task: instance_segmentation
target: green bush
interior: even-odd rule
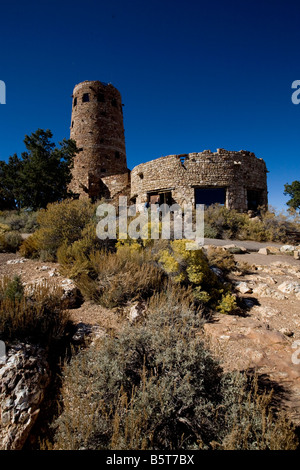
[[[81,238],[70,245],[65,241],[57,250],[57,260],[60,265],[60,270],[61,274],[72,279],[76,279],[81,274],[89,274],[92,270],[92,264],[89,258],[95,251],[104,250],[105,247],[111,251],[115,245],[115,240],[101,240],[97,237],[95,224],[92,220],[82,231]]]
[[[162,270],[157,267],[147,259],[147,251],[143,250],[139,251],[132,250],[128,247],[122,247],[115,253],[100,251],[93,252],[89,257],[82,258],[81,252],[77,252],[77,264],[71,268],[82,271],[75,279],[76,284],[84,296],[97,302],[106,307],[116,307],[124,304],[129,301],[146,299],[152,295],[155,291],[159,291],[163,286],[164,274]],[[87,272],[83,272],[85,268]]]
[[[37,218],[38,212],[26,210],[17,211],[12,209],[11,211],[7,211],[1,212],[0,217],[0,222],[8,225],[11,231],[16,231],[22,233],[33,233],[38,227]]]
[[[229,283],[221,283],[217,276],[210,268],[209,260],[202,249],[194,250],[186,250],[186,240],[175,240],[170,242],[169,246],[165,249],[161,251],[158,261],[168,275],[174,282],[179,283],[185,286],[191,286],[193,290],[195,301],[205,304],[214,309],[217,307],[222,300],[222,296],[226,294],[230,295],[231,287]]]
[[[30,256],[31,252],[35,258],[36,252],[45,261],[55,261],[58,248],[64,244],[70,245],[82,237],[82,233],[86,226],[90,223],[94,216],[95,208],[89,200],[75,200],[67,199],[61,202],[49,204],[46,209],[40,210],[38,214],[37,221],[40,228],[30,237],[26,240],[21,248],[21,252]]]
[[[222,270],[224,274],[227,274],[234,270],[236,266],[234,255],[227,250],[221,247],[215,246],[210,246],[207,250],[207,255],[208,261],[211,266],[215,266]]]
[[[11,252],[15,253],[19,248],[21,245],[23,241],[22,237],[19,232],[7,231],[5,232],[0,234],[0,252]]]
[[[29,258],[38,258],[40,255],[38,242],[36,234],[38,232],[35,232],[23,241],[19,249],[19,252],[22,257]]]
[[[5,278],[2,282],[2,284],[0,292],[0,301],[7,299],[14,301],[14,300],[18,300],[18,301],[22,299],[24,295],[24,288],[20,276],[16,275],[11,281],[9,278]]]
[[[6,342],[18,341],[27,341],[34,344],[38,344],[49,347],[63,338],[70,324],[70,319],[68,311],[66,309],[65,302],[62,298],[62,290],[55,287],[51,288],[45,285],[35,286],[32,291],[29,297],[25,295],[21,279],[18,275],[15,279],[3,278],[0,282],[0,339]]]
[[[178,286],[171,286],[148,302],[146,319],[136,324],[124,327],[117,337],[105,337],[88,349],[81,352],[65,367],[63,376],[62,399],[63,411],[54,424],[55,431],[54,450],[116,450],[169,450],[230,448],[257,449],[295,449],[297,441],[290,423],[279,425],[271,413],[270,402],[260,399],[259,395],[247,390],[248,383],[241,374],[224,374],[219,364],[205,348],[199,337],[199,332],[202,323],[201,316],[191,306],[191,299],[186,290]]]
[[[259,216],[250,218],[248,214],[244,213],[240,213],[232,209],[228,209],[224,206],[216,205],[212,205],[205,209],[204,219],[205,221],[205,236],[209,238],[237,239],[241,240],[270,241],[284,243],[289,242],[289,231],[300,231],[299,224],[299,220],[295,217],[293,219],[282,214],[276,214],[275,212],[262,210]]]

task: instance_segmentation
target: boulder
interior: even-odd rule
[[[0,450],[21,450],[23,447],[38,416],[41,404],[44,398],[45,391],[50,381],[50,370],[46,359],[46,355],[44,350],[36,346],[20,343],[8,348],[6,360],[0,364]]]

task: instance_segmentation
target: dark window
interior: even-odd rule
[[[76,106],[77,104],[77,97],[75,97],[74,100],[73,105]]]
[[[84,93],[82,97],[82,102],[89,102],[89,93]]]
[[[99,102],[103,102],[105,101],[104,96],[104,94],[103,93],[99,93],[97,96],[97,101]]]
[[[111,106],[117,107],[117,100],[116,99],[112,99],[111,103],[113,105]]]
[[[252,210],[256,211],[260,205],[263,205],[262,191],[256,190],[247,190],[247,196],[248,206],[248,210]]]
[[[101,170],[101,173],[105,173],[106,171],[105,167],[104,169],[103,167]]]
[[[115,158],[118,159],[120,158],[120,154],[117,150],[115,153]]]
[[[214,204],[219,204],[224,205],[226,201],[226,192],[225,188],[195,188],[195,204],[203,204],[207,206]]]
[[[74,121],[73,120],[71,126],[73,129],[74,123]]]

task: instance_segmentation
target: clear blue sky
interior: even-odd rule
[[[52,130],[56,142],[70,136],[71,96],[74,85],[85,80],[99,80],[112,83],[121,93],[124,105],[124,120],[128,167],[165,155],[195,152],[210,149],[250,150],[265,160],[268,168],[269,204],[283,209],[288,198],[283,196],[283,185],[300,178],[300,106],[291,102],[291,83],[300,78],[300,0],[151,0],[147,1],[127,0],[17,0],[10,2],[1,2],[1,45],[0,80],[5,81],[7,89],[7,105],[0,105],[0,159],[5,160],[15,152],[19,154],[24,150],[23,137],[39,128]]]

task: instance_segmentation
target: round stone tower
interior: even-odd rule
[[[123,113],[121,96],[118,90],[111,85],[98,81],[85,81],[75,86],[72,97],[73,99],[70,138],[76,141],[79,152],[74,160],[74,167],[72,171],[73,178],[70,184],[70,189],[81,197],[86,195],[94,200],[102,198],[111,198],[122,191],[129,184],[129,172],[127,168],[123,119]]]

